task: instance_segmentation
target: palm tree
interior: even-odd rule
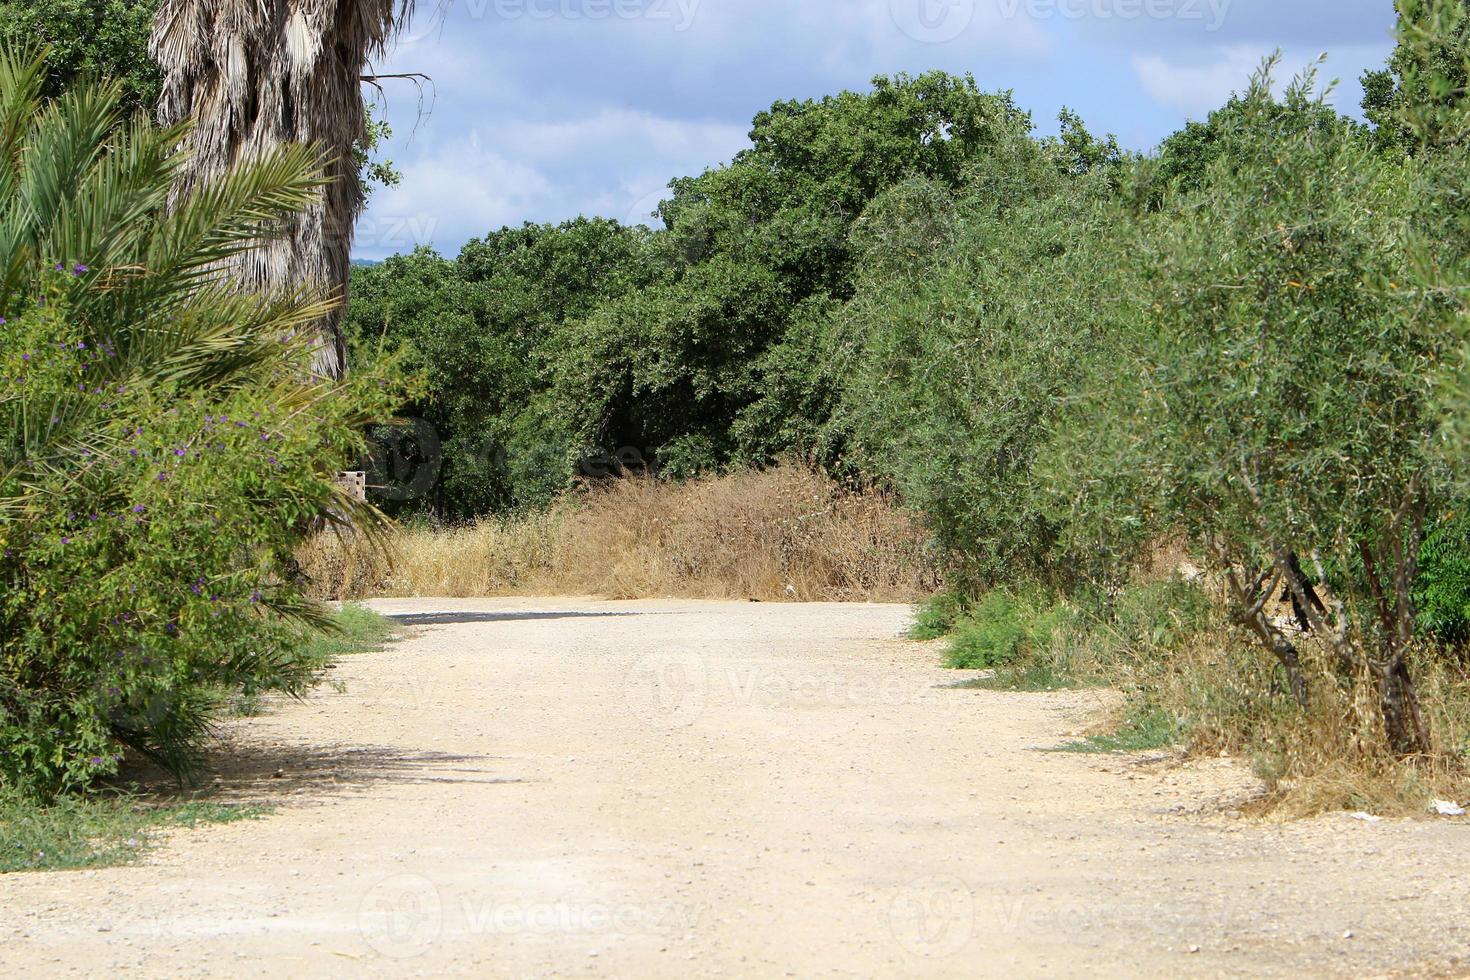
[[[293,577],[290,556],[306,528],[324,524],[376,533],[381,516],[343,494],[334,477],[341,461],[361,451],[361,431],[386,412],[368,375],[343,384],[312,375],[303,338],[338,305],[328,291],[307,283],[243,293],[231,272],[245,257],[270,248],[298,211],[319,202],[327,183],[320,151],[293,143],[263,148],[250,160],[180,194],[191,128],[187,121],[164,129],[127,111],[119,83],[78,86],[51,100],[42,97],[47,61],[0,48],[0,486],[0,776],[0,783],[50,792],[82,782],[91,756],[111,756],[111,746],[79,742],[101,731],[183,773],[194,762],[222,690],[304,690],[318,669],[280,637],[322,618]],[[182,425],[204,453],[199,417],[249,404],[280,466],[210,436],[211,466],[177,485],[156,474],[159,497],[133,511],[140,485],[156,485],[144,434]],[[237,618],[185,636],[174,621],[193,596],[186,577],[155,575],[157,559],[254,593]],[[150,672],[125,684],[114,680],[122,650],[149,650]],[[88,521],[72,549],[55,550],[57,522]],[[39,595],[73,610],[65,622],[38,604]],[[284,447],[298,436],[301,455],[288,458]],[[149,537],[167,531],[168,548]]]
[[[353,227],[366,199],[352,149],[366,136],[366,111],[362,94],[363,77],[371,59],[383,55],[397,28],[411,15],[415,0],[162,0],[156,15],[150,48],[164,75],[158,118],[167,126],[192,117],[196,123],[189,140],[191,156],[179,191],[211,184],[235,166],[287,144],[315,144],[327,153],[329,185],[322,197],[295,219],[289,235],[236,259],[233,270],[246,289],[272,288],[309,283],[345,291],[349,276]],[[315,366],[320,375],[338,378],[346,366],[339,311],[323,319]]]

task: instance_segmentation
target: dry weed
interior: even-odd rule
[[[298,559],[319,596],[326,598],[397,596],[597,595],[612,598],[672,597],[815,601],[917,601],[938,586],[938,573],[918,522],[878,490],[852,491],[819,474],[792,465],[677,483],[643,479],[617,480],[566,498],[548,511],[442,530],[404,529],[393,536],[391,554],[380,554],[356,541],[323,536],[303,549]]]
[[[1137,700],[1157,705],[1184,722],[1193,755],[1226,754],[1248,759],[1267,790],[1255,808],[1261,814],[1290,818],[1340,810],[1363,810],[1382,815],[1424,815],[1432,799],[1470,800],[1470,776],[1465,769],[1465,754],[1470,745],[1470,678],[1462,666],[1446,662],[1443,656],[1422,656],[1413,667],[1437,754],[1405,761],[1396,757],[1384,732],[1375,681],[1365,673],[1344,672],[1326,646],[1302,637],[1298,640],[1311,690],[1311,708],[1303,712],[1291,696],[1272,658],[1236,631],[1219,626],[1192,636],[1171,655],[1134,661],[1121,674]]]

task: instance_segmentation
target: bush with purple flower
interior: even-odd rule
[[[0,73],[0,171],[0,215],[18,237],[0,245],[0,268],[22,253],[34,265],[30,276],[0,286],[0,454],[0,768],[0,786],[43,797],[83,787],[113,772],[129,751],[153,758],[183,776],[197,763],[219,710],[235,693],[303,692],[320,669],[297,653],[304,629],[322,618],[304,595],[291,555],[304,535],[324,524],[375,520],[374,514],[343,497],[333,475],[362,457],[365,426],[390,415],[401,393],[367,375],[329,386],[312,377],[310,330],[285,345],[279,339],[324,315],[333,302],[324,295],[245,295],[222,279],[221,260],[260,244],[265,214],[282,218],[309,202],[324,184],[319,157],[308,148],[283,148],[168,212],[167,167],[125,175],[114,161],[170,159],[177,134],[74,118],[66,132],[107,132],[89,170],[51,173],[66,208],[36,209],[17,199],[15,188],[29,185],[21,169],[57,167],[46,155],[20,152],[43,117],[37,91],[45,66],[36,61]],[[57,105],[61,113],[96,112],[116,123],[117,89],[103,85],[96,98]],[[159,254],[170,254],[167,273],[148,273]],[[224,419],[254,419],[251,427],[222,424]]]

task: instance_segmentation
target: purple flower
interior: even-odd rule
[[[90,761],[94,765],[100,765],[103,763],[103,759],[100,757],[92,757]]]
[[[182,457],[186,455],[186,450],[183,448],[179,448],[174,451],[174,455],[178,457]]]
[[[64,546],[69,545],[71,540],[68,536],[61,536],[60,543]]]
[[[90,271],[89,267],[84,264],[77,264],[74,268],[74,275],[80,276],[85,274]]]
[[[140,504],[134,506],[133,511],[134,513],[141,514],[145,512],[145,506]]]

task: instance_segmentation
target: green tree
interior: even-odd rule
[[[579,219],[562,224],[505,229],[468,243],[455,261],[425,249],[356,271],[347,327],[358,359],[374,358],[380,350],[409,352],[406,364],[426,379],[425,397],[409,411],[434,425],[442,439],[443,477],[430,504],[446,516],[462,517],[543,502],[566,486],[584,448],[559,428],[541,401],[551,363],[571,356],[556,347],[556,334],[566,319],[586,316],[656,276],[662,266],[649,261],[648,231],[601,219]]]
[[[1252,105],[1245,96],[1233,95],[1226,105],[1209,113],[1204,123],[1192,121],[1161,143],[1152,178],[1152,202],[1157,206],[1170,188],[1194,191],[1202,188],[1219,161],[1243,159],[1249,156],[1262,139],[1285,140],[1305,130],[1317,130],[1326,135],[1354,125],[1327,105],[1314,101],[1299,103],[1277,103],[1267,107]]]
[[[851,430],[850,456],[864,471],[883,476],[899,488],[907,502],[924,513],[937,540],[951,557],[960,585],[972,591],[1029,579],[1070,586],[1083,569],[1063,551],[1065,512],[1057,514],[1047,482],[1034,466],[1091,362],[1102,354],[1138,309],[1142,290],[1126,257],[1132,217],[1115,192],[1113,172],[1074,175],[1056,159],[1066,148],[1017,138],[1010,152],[996,155],[995,171],[958,198],[937,182],[916,179],[894,188],[874,202],[853,235],[863,254],[858,293],[838,319],[845,382],[839,417]]]
[[[1373,678],[1389,743],[1402,756],[1430,750],[1410,668],[1415,639],[1414,595],[1425,523],[1444,503],[1451,486],[1434,383],[1452,336],[1446,293],[1426,286],[1412,246],[1414,229],[1437,220],[1421,209],[1427,189],[1422,171],[1401,156],[1383,153],[1351,125],[1282,130],[1272,123],[1282,113],[1263,70],[1241,103],[1236,153],[1211,165],[1204,190],[1175,201],[1150,237],[1148,280],[1155,285],[1147,331],[1138,338],[1137,358],[1119,364],[1105,405],[1091,404],[1092,442],[1071,440],[1065,450],[1091,479],[1078,480],[1077,494],[1102,481],[1096,474],[1130,468],[1136,475],[1131,513],[1135,522],[1184,532],[1230,584],[1236,617],[1281,664],[1299,701],[1310,697],[1296,642],[1268,617],[1264,603],[1283,588],[1292,593],[1317,638],[1335,652],[1347,677],[1360,670]],[[1284,100],[1288,112],[1312,112],[1311,75],[1294,83]],[[1332,598],[1321,602],[1313,588],[1326,583]]]
[[[1362,78],[1364,115],[1375,128],[1381,144],[1411,150],[1421,145],[1436,146],[1464,143],[1470,129],[1462,106],[1470,78],[1470,20],[1464,0],[1395,0],[1398,14],[1398,42],[1385,69],[1366,72]]]
[[[971,181],[988,158],[1030,132],[1030,121],[1007,93],[983,94],[971,78],[936,73],[875,78],[871,90],[806,101],[779,102],[754,118],[750,148],[722,167],[671,183],[672,195],[658,210],[666,226],[655,244],[669,274],[587,317],[568,319],[556,335],[547,405],[563,430],[585,445],[636,445],[675,476],[744,459],[761,463],[784,453],[831,449],[827,419],[812,416],[836,403],[835,379],[814,373],[809,362],[828,334],[823,324],[854,292],[854,263],[849,238],[853,225],[874,197],[902,180],[919,175],[953,190]]]
[[[53,98],[85,78],[115,80],[121,87],[121,103],[125,111],[154,110],[162,77],[147,51],[153,16],[160,0],[0,0],[0,45],[13,49],[44,43],[50,51],[43,94]]]

